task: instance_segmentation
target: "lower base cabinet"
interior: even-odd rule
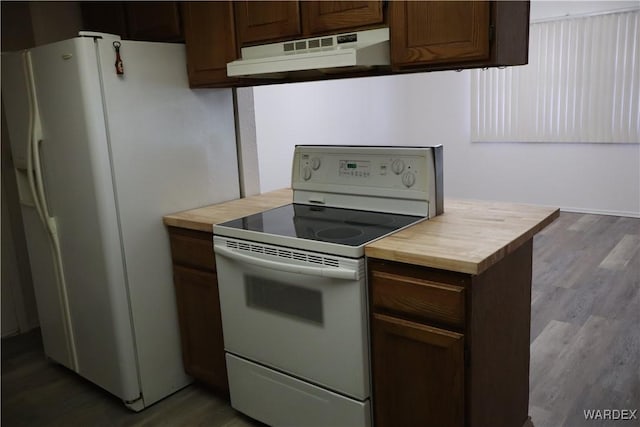
[[[206,384],[226,396],[229,394],[222,328],[221,315],[214,255],[212,233],[194,231],[170,227],[169,231],[173,263],[173,274],[179,320],[184,368],[187,373],[197,380]]]
[[[530,308],[531,290],[532,239],[478,275],[458,273],[368,258],[370,308],[371,352],[374,426],[379,427],[516,427],[528,425]]]

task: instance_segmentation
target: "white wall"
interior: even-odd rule
[[[290,185],[291,156],[294,144],[444,145],[445,196],[519,202],[555,206],[570,210],[640,216],[640,144],[574,144],[470,143],[470,73],[451,71],[405,75],[254,87],[257,142],[261,188],[262,192]]]

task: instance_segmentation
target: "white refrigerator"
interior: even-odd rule
[[[15,53],[2,53],[2,97],[6,115],[45,352],[47,356],[119,397],[131,409],[139,411],[184,386],[190,381],[183,370],[168,236],[161,219],[166,214],[240,197],[232,94],[230,89],[188,89],[185,48],[180,44],[125,41],[108,34],[82,33],[79,37]],[[117,74],[115,42],[119,42],[124,74]]]

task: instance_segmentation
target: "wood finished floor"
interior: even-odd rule
[[[48,362],[44,357],[39,331],[35,330],[27,334],[2,340],[2,395],[1,426],[6,427],[47,427],[51,426],[106,427],[198,426],[207,427],[258,427],[264,425],[242,415],[231,408],[228,403],[200,385],[192,384],[139,413],[134,413],[123,406],[122,402],[88,381],[57,364]]]
[[[530,413],[536,427],[629,426],[640,426],[640,419],[625,421],[601,420],[585,420],[584,410],[593,409],[640,409],[640,219],[609,216],[562,213],[556,221],[534,238],[530,379]]]
[[[585,421],[584,409],[640,409],[640,219],[565,213],[534,239],[531,342],[530,411],[535,427],[640,426],[640,421]],[[1,422],[4,427],[31,426],[180,426],[253,427],[264,426],[234,411],[228,404],[201,386],[191,385],[138,414],[126,409],[119,401],[97,387],[62,368],[45,360],[38,332],[2,340],[2,401]]]

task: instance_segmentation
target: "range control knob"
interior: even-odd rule
[[[310,167],[308,166],[304,166],[302,170],[303,174],[303,179],[306,181],[310,179],[312,174],[312,171]]]
[[[400,159],[395,159],[392,163],[391,167],[393,172],[397,175],[398,175],[404,171],[405,165],[404,161]]]
[[[318,170],[321,165],[321,161],[320,158],[316,157],[315,157],[311,159],[311,166],[313,170]]]
[[[402,181],[404,185],[408,188],[409,188],[415,184],[416,178],[414,173],[412,172],[407,172],[402,175]]]

